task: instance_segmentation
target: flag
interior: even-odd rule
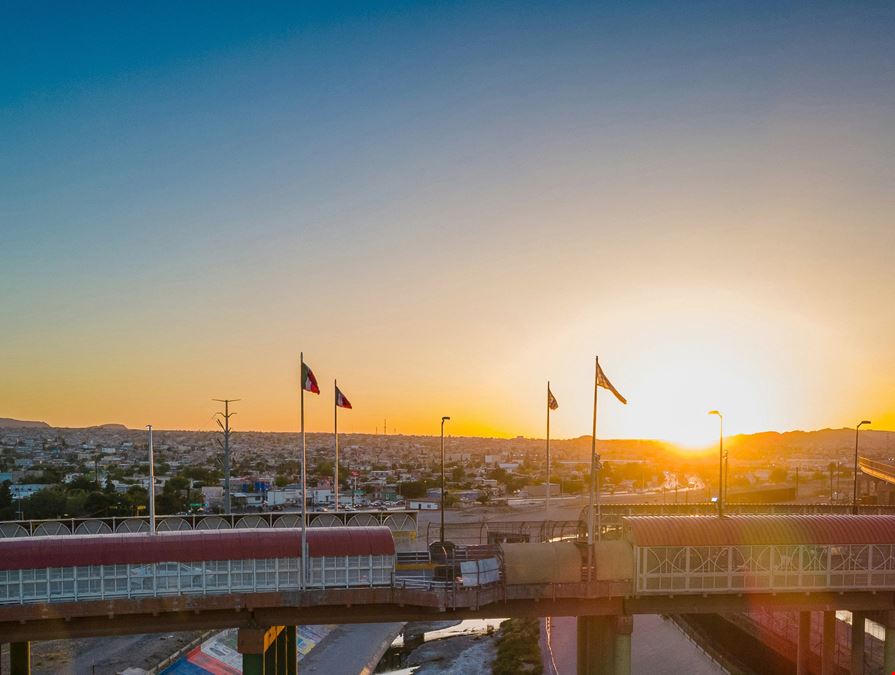
[[[302,388],[306,391],[317,394],[319,394],[320,390],[315,376],[307,364],[302,363]]]
[[[548,406],[550,410],[554,410],[558,409],[558,403],[555,397],[548,386],[548,392],[547,390],[548,398]]]
[[[344,395],[338,387],[336,387],[336,406],[345,408],[349,409],[353,408],[350,402]]]
[[[605,388],[612,392],[619,401],[623,404],[627,403],[626,399],[618,392],[608,379],[603,371],[601,366],[598,363],[597,382],[597,386]]]

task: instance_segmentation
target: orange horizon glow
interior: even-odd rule
[[[237,398],[234,430],[298,431],[300,351],[319,379],[322,396],[306,395],[307,430],[332,430],[334,378],[355,408],[339,412],[340,431],[372,434],[387,419],[389,433],[437,435],[442,414],[452,435],[544,438],[548,379],[560,406],[550,417],[553,438],[590,435],[594,355],[629,405],[600,391],[598,439],[659,439],[696,449],[717,441],[720,409],[726,436],[772,430],[843,428],[869,418],[873,429],[895,428],[895,225],[895,51],[890,48],[895,6],[751,8],[535,3],[508,11],[494,3],[412,3],[405,5],[231,10],[187,2],[177,9],[93,13],[71,2],[51,13],[21,2],[8,41],[0,127],[8,160],[0,164],[0,416],[72,427],[121,422],[131,428],[214,430],[215,398]]]

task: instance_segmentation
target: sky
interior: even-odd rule
[[[361,432],[436,433],[443,414],[453,435],[544,436],[547,380],[560,403],[551,420],[552,436],[590,434],[594,355],[629,405],[600,392],[598,436],[708,443],[717,433],[717,407],[729,433],[850,426],[869,418],[876,428],[895,428],[895,49],[895,7],[890,3],[391,2],[387,3],[87,3],[6,3],[0,36],[0,415],[72,427],[106,423],[211,430],[216,398],[239,398],[234,428],[289,431],[299,428],[298,356],[303,350],[324,391],[306,397],[307,429],[332,430],[334,378],[355,407],[339,416],[340,431]]]

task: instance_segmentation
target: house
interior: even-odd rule
[[[39,491],[50,486],[46,484],[10,484],[10,492],[12,499],[18,499],[27,498]]]
[[[440,510],[440,500],[425,499],[421,498],[419,499],[411,499],[408,503],[408,508],[411,510]]]

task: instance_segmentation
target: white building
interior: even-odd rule
[[[407,503],[409,504],[408,508],[411,510],[439,510],[440,506],[440,500],[422,499],[412,499]]]

